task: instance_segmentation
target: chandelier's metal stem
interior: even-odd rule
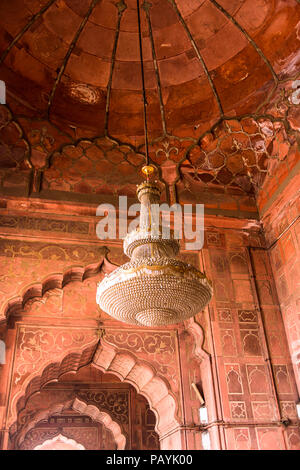
[[[144,124],[145,144],[145,148],[146,164],[148,167],[149,163],[148,139],[147,116],[147,103],[145,87],[145,82],[144,69],[143,58],[142,37],[141,28],[140,5],[140,0],[137,0],[137,10],[138,20],[139,42],[140,59],[141,71],[142,84],[143,100],[143,112]]]
[[[159,217],[158,208],[160,197],[160,193],[159,188],[153,185],[147,183],[139,186],[138,193],[141,204],[140,219],[140,223],[139,225],[141,230],[153,231],[154,230],[159,231]]]

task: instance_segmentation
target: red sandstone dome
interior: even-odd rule
[[[293,76],[299,68],[299,49],[298,44],[300,13],[295,0],[156,0],[144,3],[141,15],[150,136],[156,138],[167,132],[174,135],[197,137],[207,130],[222,116],[233,116],[256,112],[280,80]],[[12,2],[0,2],[0,43],[2,51],[0,77],[8,83],[8,95],[16,98],[32,112],[41,117],[47,116],[65,130],[72,128],[83,128],[96,135],[102,135],[107,131],[110,136],[137,141],[143,132],[140,66],[139,60],[136,0],[117,1],[63,0],[21,0]]]

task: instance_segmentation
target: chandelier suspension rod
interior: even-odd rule
[[[146,164],[148,167],[149,163],[148,140],[147,115],[147,103],[145,87],[145,82],[143,58],[142,37],[141,28],[140,5],[140,0],[137,0],[137,9],[138,21],[139,43],[140,60],[141,70],[142,85],[143,99],[143,114],[144,124],[145,144],[145,148]]]

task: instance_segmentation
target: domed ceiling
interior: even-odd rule
[[[283,94],[287,99],[298,85],[296,79],[299,72],[300,6],[297,0],[141,0],[141,21],[150,141],[161,143],[152,149],[152,161],[158,166],[170,161],[177,165],[176,175],[188,175],[190,187],[198,182],[204,184],[230,185],[248,193],[253,191],[253,178],[260,184],[256,176],[261,170],[267,172],[266,160],[274,155],[274,146],[270,148],[271,141],[281,133],[285,133],[278,145],[284,141],[294,144],[299,119],[289,101],[277,106]],[[12,0],[0,3],[0,78],[6,82],[8,104],[26,135],[26,124],[21,122],[24,117],[52,123],[59,134],[53,137],[58,143],[52,146],[50,154],[61,148],[63,143],[77,145],[79,139],[106,137],[131,146],[143,154],[143,116],[137,10],[136,0]],[[108,166],[123,161],[120,155],[108,161]],[[141,162],[138,154],[132,169]],[[61,137],[62,133],[71,137],[64,141]],[[263,144],[264,152],[258,152]],[[31,166],[35,157],[31,155]],[[126,164],[130,162],[125,155]]]

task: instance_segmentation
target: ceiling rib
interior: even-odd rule
[[[166,125],[165,113],[164,108],[162,94],[162,90],[160,76],[157,62],[157,58],[155,48],[153,36],[152,26],[151,23],[149,10],[151,6],[151,4],[146,1],[145,0],[142,6],[145,12],[148,24],[149,34],[151,43],[152,55],[154,66],[157,84],[157,88],[159,100],[163,132],[164,136],[167,134]]]
[[[253,47],[271,71],[276,86],[279,80],[270,62],[260,48],[256,43],[250,36],[247,31],[243,28],[231,14],[226,10],[215,0],[209,0],[215,7],[233,23],[244,35],[248,41]]]
[[[73,50],[76,45],[80,35],[84,28],[91,14],[95,7],[101,0],[92,0],[92,1],[88,10],[75,35],[72,41],[65,57],[57,75],[56,79],[50,94],[48,102],[48,106],[47,113],[49,118],[50,111],[51,107],[57,87],[66,68],[68,62]]]
[[[105,122],[104,130],[106,135],[108,135],[108,127],[109,111],[111,92],[113,75],[114,71],[116,58],[116,54],[118,43],[120,30],[120,26],[123,14],[127,7],[126,3],[122,0],[115,4],[118,9],[118,20],[115,35],[111,61],[110,74],[107,87],[106,103]]]
[[[219,110],[221,119],[224,115],[224,112],[222,106],[218,93],[212,79],[207,67],[199,50],[187,25],[179,10],[175,1],[176,0],[168,0],[171,4],[176,12],[178,17],[184,28],[188,36],[198,58],[203,68],[208,80],[211,87],[217,103]]]
[[[37,20],[57,1],[55,0],[50,0],[40,11],[36,13],[17,35],[9,45],[3,53],[0,58],[0,64],[4,61],[10,51],[18,42],[27,31],[35,22]]]

